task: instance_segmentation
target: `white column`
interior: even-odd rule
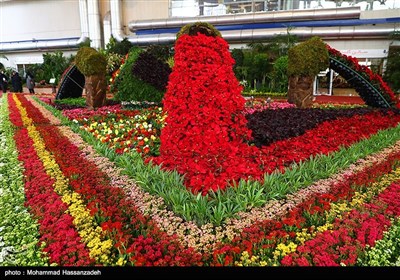
[[[89,34],[91,42],[90,46],[98,50],[102,47],[101,26],[100,22],[99,5],[98,0],[88,0],[87,5],[88,3],[88,14]]]

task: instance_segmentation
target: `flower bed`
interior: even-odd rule
[[[398,109],[345,108],[297,110],[293,108],[275,108],[270,104],[252,111],[245,110],[245,99],[240,95],[241,87],[234,77],[227,43],[220,37],[204,36],[201,32],[193,36],[182,34],[177,41],[175,62],[163,103],[163,108],[129,109],[117,105],[94,111],[82,109],[61,111],[32,96],[11,94],[3,96],[1,135],[5,155],[20,166],[11,177],[6,169],[0,178],[16,178],[19,191],[25,199],[23,209],[6,203],[1,212],[4,217],[9,213],[32,220],[37,238],[31,239],[32,260],[21,254],[18,261],[27,264],[74,266],[266,266],[361,266],[381,264],[395,265],[399,263],[398,252],[400,248],[396,235],[399,227],[400,185],[400,115]],[[24,240],[5,238],[7,248],[25,247]],[[12,264],[17,262],[7,254],[1,263]]]
[[[197,196],[185,189],[182,178],[178,175],[144,163],[142,156],[133,150],[120,154],[113,151],[108,144],[65,117],[58,111],[33,98],[22,95],[6,95],[2,99],[1,128],[16,141],[14,147],[10,137],[1,137],[10,157],[19,155],[18,159],[23,169],[13,171],[25,175],[19,184],[25,189],[26,203],[21,212],[5,203],[2,209],[8,213],[23,214],[37,223],[40,240],[35,241],[36,260],[20,254],[21,263],[28,265],[87,265],[216,266],[224,265],[245,266],[282,265],[396,265],[399,244],[395,237],[398,230],[400,137],[397,112],[357,112],[349,116],[326,120],[313,128],[306,129],[303,135],[277,141],[265,146],[264,150],[273,149],[270,155],[288,164],[298,157],[297,164],[274,169],[283,171],[265,175],[261,181],[240,181],[236,187],[204,196]],[[118,124],[123,116],[116,114],[106,120]],[[1,265],[14,264],[15,260],[6,256]],[[305,149],[295,148],[301,143],[310,143]],[[1,169],[2,174],[10,174],[10,169]],[[326,149],[329,153],[320,148],[324,143],[328,145]],[[338,134],[331,137],[333,127]],[[86,115],[86,122],[95,117]],[[392,254],[384,249],[395,248]],[[15,192],[23,194],[21,188]]]

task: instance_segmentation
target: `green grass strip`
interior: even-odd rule
[[[25,200],[24,187],[23,168],[22,163],[18,161],[18,152],[13,137],[15,130],[9,119],[8,105],[7,100],[7,94],[3,94],[2,98],[0,98],[0,266],[43,266],[48,265],[48,259],[39,246],[39,226],[36,220],[32,218],[24,204]]]
[[[119,167],[123,169],[125,174],[136,180],[137,184],[148,193],[162,197],[167,207],[188,221],[193,221],[199,225],[211,223],[217,226],[223,224],[225,219],[237,217],[238,212],[247,211],[253,207],[260,207],[272,199],[283,199],[288,195],[308,186],[321,179],[325,179],[348,167],[359,159],[368,156],[394,144],[400,140],[400,126],[384,130],[347,148],[342,148],[335,152],[325,155],[318,155],[306,161],[295,164],[286,169],[284,173],[277,172],[264,175],[264,184],[257,181],[239,181],[234,187],[205,196],[194,195],[183,186],[183,177],[174,171],[163,171],[160,166],[153,166],[145,164],[141,156],[135,152],[128,153],[121,155],[117,154],[105,144],[100,142],[88,132],[81,130],[77,124],[65,117],[62,113],[51,106],[36,99],[62,121],[64,125],[70,126],[73,131],[79,134],[87,143],[91,145],[102,155],[110,159]]]

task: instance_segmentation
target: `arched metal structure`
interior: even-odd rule
[[[61,78],[60,82],[56,96],[56,99],[73,98],[77,98],[82,96],[83,91],[85,83],[85,77],[77,68],[74,64],[69,67],[66,70]]]
[[[347,65],[342,62],[331,56],[329,58],[329,67],[339,74],[354,88],[361,98],[365,101],[366,105],[373,107],[388,108],[394,106],[394,101],[382,95],[381,91],[377,86],[372,83],[370,79],[356,71]]]

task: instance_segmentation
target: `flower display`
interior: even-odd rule
[[[303,151],[283,142],[296,140],[304,148],[320,147],[325,141],[327,145],[348,145],[349,149],[340,152],[334,149],[322,157],[327,158],[326,166],[312,163],[313,159],[305,158],[294,170],[263,177],[270,182],[262,188],[274,197],[259,206],[239,212],[217,227],[212,220],[202,225],[195,224],[196,219],[173,213],[167,199],[143,191],[135,182],[135,178],[128,178],[116,164],[124,162],[129,165],[126,155],[135,155],[135,151],[115,155],[112,162],[99,154],[78,135],[88,133],[70,121],[71,127],[76,127],[75,133],[38,102],[17,93],[2,99],[9,105],[0,111],[8,114],[16,145],[6,144],[9,150],[13,148],[24,167],[20,172],[24,172],[23,182],[26,201],[24,208],[38,224],[39,239],[35,245],[36,255],[41,261],[39,265],[86,266],[116,265],[121,266],[307,266],[346,266],[369,265],[376,263],[377,251],[388,263],[395,264],[396,256],[389,254],[400,248],[396,236],[399,226],[400,138],[399,127],[394,125],[400,121],[394,111],[371,110],[366,112],[327,120],[297,137],[291,137],[266,146],[275,151],[270,157],[276,154],[288,160]],[[300,177],[297,173],[314,174],[322,171],[326,175],[295,190],[283,197],[277,191],[278,187],[291,188]],[[113,113],[108,120],[117,125],[120,120],[133,119],[138,113],[133,109],[132,115]],[[226,197],[222,209],[249,201],[250,196],[236,196],[234,205],[231,198]],[[177,189],[175,183],[168,185],[171,177],[164,173],[165,180],[158,185],[160,195],[163,188]],[[327,171],[339,163],[327,160],[336,154],[343,162],[338,171]],[[211,211],[217,212],[217,197],[207,196]],[[29,255],[21,255],[19,260],[28,265],[35,264]],[[197,211],[206,206],[200,196],[193,195],[193,200],[199,202]],[[182,189],[176,198],[176,206],[185,205],[178,197],[183,197]],[[274,182],[275,176],[284,176],[286,184]],[[94,114],[88,118],[106,120],[105,116]],[[340,137],[327,137],[336,130]],[[96,136],[92,140],[106,146]],[[228,195],[228,191],[218,195],[219,199]],[[2,118],[1,129],[8,119]],[[307,138],[311,141],[309,146],[304,146]],[[361,135],[368,123],[368,132]],[[144,177],[137,184],[146,183]],[[155,182],[154,176],[148,179]],[[19,208],[13,208],[18,214]]]
[[[196,36],[183,35],[179,38],[175,47],[175,62],[163,102],[165,111],[167,115],[166,124],[161,133],[161,139],[160,156],[152,159],[155,163],[162,163],[164,167],[176,169],[182,174],[188,174],[188,186],[195,192],[207,193],[209,189],[215,190],[225,185],[225,181],[230,177],[229,172],[240,172],[246,167],[246,160],[239,155],[253,149],[245,143],[250,137],[251,132],[246,127],[246,120],[243,113],[245,101],[241,94],[242,88],[234,75],[232,68],[234,61],[230,55],[226,41],[219,37],[209,37],[200,33]]]
[[[109,147],[115,149],[117,153],[123,153],[133,149],[144,156],[154,155],[154,156],[158,155],[159,149],[159,142],[160,132],[164,124],[164,120],[165,116],[162,115],[162,108],[158,107],[152,107],[141,111],[137,110],[130,111],[124,110],[117,113],[98,114],[93,118],[79,118],[73,119],[81,124],[81,128],[91,133],[103,143],[107,143]]]
[[[124,65],[126,60],[128,59],[129,53],[122,57],[118,68],[114,70],[111,74],[111,76],[108,82],[108,88],[107,88],[109,92],[115,92],[116,90],[117,85],[115,84],[118,77],[120,73],[121,69]]]
[[[175,170],[185,178],[185,185],[194,193],[201,193],[205,195],[211,191],[223,190],[241,180],[255,179],[260,181],[265,173],[271,173],[321,153],[326,154],[337,149],[342,145],[348,145],[359,140],[369,134],[365,129],[357,126],[364,124],[372,129],[370,133],[376,133],[382,123],[378,114],[373,112],[368,116],[349,118],[341,118],[331,122],[323,122],[313,130],[309,130],[302,136],[298,131],[294,135],[299,136],[258,149],[250,144],[252,140],[259,146],[269,137],[250,130],[247,125],[247,120],[244,114],[245,99],[241,95],[242,88],[235,77],[232,69],[233,61],[230,55],[226,41],[219,37],[211,37],[201,34],[195,36],[183,35],[177,41],[175,51],[175,63],[163,102],[166,115],[166,125],[161,132],[160,156],[146,159],[162,166],[166,170]],[[336,131],[335,140],[326,135],[327,130]],[[298,146],[295,152],[288,154],[285,150],[293,146]],[[343,133],[347,137],[338,141],[338,135]],[[396,116],[394,122],[388,126],[395,125],[399,122]],[[312,143],[319,143],[317,150]],[[251,139],[256,135],[259,139]],[[274,136],[273,140],[281,140]],[[351,129],[357,134],[351,134]]]
[[[400,226],[400,111],[394,106],[335,107],[298,109],[284,103],[250,104],[241,96],[242,87],[232,73],[233,62],[226,42],[220,37],[210,37],[200,34],[192,36],[180,35],[175,50],[175,62],[162,108],[150,102],[144,107],[135,103],[130,106],[113,105],[91,110],[85,108],[71,109],[56,107],[35,96],[22,94],[3,94],[0,98],[0,244],[0,265],[83,267],[126,266],[283,266],[398,266],[400,246],[398,237]],[[364,95],[367,104],[382,105],[378,97]],[[369,73],[372,82],[376,87],[380,79],[354,64],[352,69]],[[379,87],[389,104],[393,105],[389,90]],[[349,65],[351,60],[331,51]]]

